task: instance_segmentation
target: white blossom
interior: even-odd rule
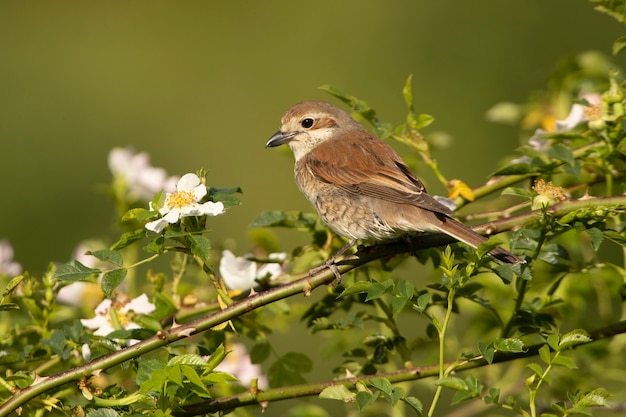
[[[122,180],[125,186],[132,197],[145,201],[150,201],[156,193],[162,190],[169,192],[173,191],[178,178],[173,176],[168,177],[164,168],[157,168],[150,165],[149,155],[145,152],[135,153],[129,148],[122,148],[116,147],[111,150],[108,157],[108,164],[110,169],[116,180]]]
[[[232,290],[240,290],[245,291],[255,286],[257,279],[268,277],[272,280],[279,276],[283,272],[280,263],[286,259],[286,253],[272,253],[268,255],[268,259],[278,262],[267,263],[263,264],[259,267],[256,262],[247,259],[248,255],[241,257],[236,257],[230,250],[223,250],[219,268],[223,280],[226,286]]]
[[[0,242],[0,275],[4,275],[12,277],[22,274],[22,266],[18,263],[13,261],[14,253],[13,248],[8,240],[2,239]]]
[[[207,193],[206,185],[202,184],[198,176],[192,173],[188,173],[181,177],[176,186],[176,191],[171,193],[167,193],[162,207],[157,208],[162,217],[145,225],[146,229],[159,233],[163,230],[166,225],[177,223],[182,217],[207,215],[214,216],[224,213],[224,206],[222,202],[211,202],[199,203]]]
[[[118,329],[114,326],[118,324],[124,329],[136,329],[141,327],[131,320],[135,314],[150,314],[156,310],[156,306],[150,302],[146,294],[143,294],[131,300],[115,301],[108,299],[103,300],[95,309],[95,316],[90,319],[81,319],[81,323],[86,327],[90,329],[95,329],[94,334],[98,336],[105,336]],[[115,324],[111,314],[115,314],[116,323]]]
[[[229,352],[226,357],[215,369],[216,370],[230,374],[237,378],[243,386],[249,386],[252,380],[256,379],[258,382],[258,387],[261,389],[267,388],[268,384],[267,378],[262,374],[260,366],[252,363],[246,348],[244,344],[236,343],[230,347]]]

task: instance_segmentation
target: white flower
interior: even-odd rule
[[[18,263],[13,261],[14,252],[12,247],[9,241],[3,238],[0,242],[0,275],[4,275],[12,277],[22,274],[22,266]]]
[[[590,120],[592,115],[597,112],[597,110],[603,101],[599,94],[588,94],[581,97],[589,103],[589,107],[578,103],[573,104],[568,115],[565,119],[556,121],[556,132],[565,132],[573,129],[580,124]]]
[[[275,263],[266,263],[258,268],[257,263],[243,257],[236,257],[230,250],[223,250],[219,268],[223,280],[226,286],[232,290],[240,290],[245,291],[255,286],[257,279],[265,278],[267,275],[271,281],[282,273],[282,268],[280,263],[286,259],[286,253],[272,253],[268,255],[269,260],[279,261]]]
[[[156,193],[162,190],[169,192],[173,191],[178,178],[172,176],[168,177],[164,169],[150,166],[149,154],[144,152],[140,153],[134,153],[130,148],[113,148],[110,152],[108,158],[108,164],[111,171],[116,179],[124,181],[124,185],[133,198],[139,199],[143,201],[150,201]]]
[[[222,202],[207,202],[198,204],[207,193],[206,185],[202,184],[198,176],[192,173],[188,173],[181,177],[176,186],[176,191],[172,193],[167,193],[163,206],[158,209],[159,212],[163,217],[155,221],[150,222],[145,225],[146,229],[159,233],[162,231],[167,224],[173,224],[179,221],[182,217],[207,215],[214,216],[224,213],[224,206]]]
[[[261,373],[261,367],[252,363],[246,348],[243,344],[236,343],[231,348],[225,359],[214,369],[216,370],[230,374],[237,378],[244,386],[249,386],[253,379],[257,379],[259,388],[262,389],[266,388],[268,384],[267,378]]]
[[[132,318],[134,314],[148,314],[154,312],[156,308],[155,304],[150,303],[146,294],[143,294],[131,300],[127,299],[113,303],[110,299],[103,300],[95,309],[95,317],[88,319],[81,319],[81,323],[86,327],[91,329],[95,329],[94,334],[98,336],[106,336],[117,329],[114,325],[118,325],[125,329],[136,329],[141,327],[133,322]],[[111,314],[115,314],[114,318]]]

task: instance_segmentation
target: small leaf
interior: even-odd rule
[[[209,263],[211,244],[210,240],[205,237],[201,235],[191,235],[190,238],[191,246],[191,250],[194,255],[199,257],[204,263]]]
[[[591,229],[587,229],[587,233],[590,237],[592,246],[595,251],[599,251],[598,250],[601,244],[604,239],[604,235],[600,229],[596,228],[589,228]]]
[[[584,330],[574,330],[563,335],[561,338],[558,346],[560,351],[581,344],[590,342],[592,340]]]
[[[346,386],[342,385],[333,385],[335,386],[330,386],[322,390],[323,391],[319,394],[319,398],[325,399],[340,400],[346,402],[350,402],[355,399],[355,394],[349,390]]]
[[[423,415],[423,406],[421,402],[418,398],[410,396],[402,398],[402,402],[403,401],[417,412],[419,416]]]
[[[175,365],[200,366],[206,366],[208,361],[201,356],[196,354],[184,354],[182,355],[177,355],[173,357],[169,360],[167,364],[168,366]]]
[[[393,288],[393,280],[389,279],[383,282],[375,282],[370,286],[366,300],[367,301],[380,298],[383,295],[390,292]]]
[[[89,255],[91,255],[104,262],[109,262],[114,264],[118,266],[123,266],[123,260],[121,255],[119,252],[109,249],[103,249],[101,250],[91,251],[85,252]]]
[[[359,410],[362,410],[376,401],[380,394],[377,392],[373,395],[366,391],[361,391],[356,394],[355,398],[358,406],[359,406]]]
[[[269,343],[256,343],[250,350],[250,359],[253,364],[259,364],[266,360],[269,356],[271,352],[271,348]]]
[[[543,362],[549,365],[550,364],[552,359],[550,351],[550,347],[547,345],[542,345],[538,352],[540,357]]]
[[[445,377],[435,382],[436,385],[438,385],[455,390],[460,390],[465,391],[469,389],[465,381],[459,378],[455,377]]]
[[[12,278],[6,286],[2,294],[3,297],[5,297],[12,293],[19,285],[25,277],[23,276],[25,275],[19,275],[17,276]]]
[[[559,366],[563,366],[569,369],[577,369],[577,365],[575,363],[571,358],[561,355],[560,355],[552,359],[552,365]]]
[[[535,374],[538,376],[544,375],[543,374],[544,370],[543,369],[541,366],[536,363],[530,363],[525,366],[528,368]]]
[[[54,277],[62,281],[69,282],[84,280],[91,278],[101,272],[99,269],[90,268],[84,265],[77,260],[73,260],[69,262],[60,266],[54,273]]]
[[[135,242],[140,240],[146,237],[146,231],[144,228],[124,233],[117,242],[111,245],[110,249],[115,250],[120,250],[130,245]]]
[[[504,352],[520,353],[524,351],[524,344],[522,340],[513,338],[499,338],[494,341],[494,346],[496,350]]]
[[[102,278],[101,284],[101,288],[106,298],[110,298],[113,292],[122,282],[127,274],[127,270],[124,268],[119,268],[121,269],[112,270],[105,273]]]
[[[364,293],[368,291],[372,284],[372,281],[357,281],[346,288],[338,297],[344,297],[360,293]]]
[[[381,391],[383,393],[388,396],[391,396],[392,392],[392,386],[388,379],[379,377],[378,378],[374,378],[369,381],[369,385],[370,385]]]

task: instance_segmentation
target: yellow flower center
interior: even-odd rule
[[[193,193],[189,191],[183,191],[177,191],[171,194],[168,198],[167,205],[170,209],[173,208],[181,208],[185,206],[189,205],[195,201],[195,197]]]

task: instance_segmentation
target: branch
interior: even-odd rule
[[[386,373],[379,373],[367,376],[338,379],[320,383],[295,385],[289,387],[275,388],[257,392],[248,391],[227,397],[216,398],[205,402],[184,406],[182,412],[174,412],[174,416],[185,417],[217,412],[270,401],[276,401],[309,396],[318,396],[325,388],[342,385],[349,389],[356,389],[356,382],[366,382],[374,378],[386,378],[392,383],[396,383],[416,380],[438,376],[439,370],[439,364],[429,366],[414,368],[408,368]],[[446,367],[455,366],[455,372],[483,367],[491,364],[507,362],[538,355],[539,349],[547,343],[541,343],[525,347],[524,351],[519,353],[497,353],[490,364],[485,359],[469,360],[465,363],[456,366],[453,361],[444,365]],[[612,337],[616,335],[626,333],[626,321],[620,321],[608,326],[591,331],[589,335],[591,340],[583,344],[587,344]],[[574,347],[583,346],[581,344]]]
[[[4,417],[39,395],[67,383],[85,378],[92,374],[112,367],[192,335],[205,331],[270,303],[299,294],[310,295],[312,290],[322,285],[331,283],[336,277],[330,269],[318,270],[318,274],[311,276],[307,273],[292,276],[295,281],[248,297],[234,303],[227,308],[191,322],[166,330],[161,330],[153,337],[85,364],[49,377],[40,377],[30,386],[17,392],[5,403],[0,408],[0,417]],[[402,241],[377,245],[359,250],[356,255],[340,261],[337,265],[337,270],[342,274],[350,271],[375,260],[412,250],[441,246],[453,242],[452,238],[439,234],[427,234],[413,240],[411,249]],[[626,196],[611,197],[566,201],[547,209],[549,213],[558,217],[582,208],[615,208],[620,211],[626,211]],[[490,234],[512,229],[538,219],[544,214],[540,209],[530,212],[476,226],[473,229],[480,233]]]

